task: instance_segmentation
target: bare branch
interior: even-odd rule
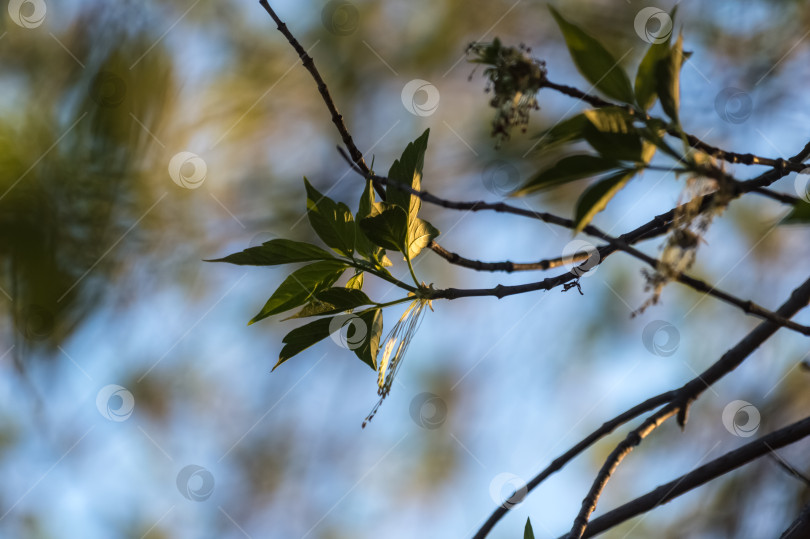
[[[651,416],[639,427],[630,432],[618,445],[605,461],[583,502],[569,534],[569,539],[580,539],[588,526],[589,517],[593,511],[602,492],[613,473],[624,458],[646,437],[670,417],[677,414],[679,424],[683,428],[686,423],[690,406],[703,392],[742,363],[750,354],[777,331],[779,326],[769,321],[760,324],[705,371],[680,388],[669,404]],[[810,279],[807,279],[801,286],[794,290],[790,297],[777,311],[778,316],[790,318],[810,302]]]
[[[526,489],[528,494],[548,477],[561,469],[568,463],[599,440],[610,433],[616,428],[634,419],[640,415],[657,407],[669,402],[675,394],[675,391],[669,391],[651,398],[639,404],[606,422],[600,427],[556,459],[547,467],[526,484]],[[508,511],[509,507],[502,505],[497,508],[472,539],[484,539],[494,526]]]
[[[260,4],[268,13],[276,23],[277,27],[297,53],[302,61],[303,66],[308,70],[315,81],[319,92],[331,115],[332,120],[350,153],[353,163],[365,173],[369,173],[370,171],[364,160],[363,155],[356,146],[345,124],[343,116],[339,113],[327,86],[316,67],[312,58],[280,19],[270,6],[267,0],[259,0]],[[380,197],[384,197],[384,192],[380,192]],[[379,187],[375,185],[380,191]]]
[[[727,162],[748,165],[764,165],[788,172],[801,172],[805,167],[793,157],[789,160],[759,157],[749,153],[743,154],[726,151],[708,144],[691,134],[685,134],[686,139],[691,146],[707,154]],[[612,107],[622,108],[632,115],[639,116],[638,110],[629,105],[621,105],[609,102],[599,97],[588,94],[573,87],[554,83],[546,79],[542,87],[547,87],[569,96],[579,99],[597,108]],[[681,134],[677,129],[669,128],[667,133],[680,139]],[[650,119],[649,115],[644,114],[644,119]]]
[[[805,539],[810,536],[810,503],[807,503],[802,510],[798,517],[791,524],[788,528],[780,537],[780,539]]]
[[[591,537],[616,526],[632,518],[666,503],[679,496],[766,455],[772,454],[773,450],[792,444],[810,435],[810,416],[751,442],[685,474],[593,520],[582,537]],[[783,538],[808,538],[806,531],[810,531],[810,511],[806,508],[789,530],[794,535],[782,535]],[[795,534],[802,525],[806,534]]]

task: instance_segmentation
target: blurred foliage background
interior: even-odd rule
[[[584,295],[557,292],[439,303],[423,325],[402,368],[401,381],[368,429],[358,427],[375,400],[375,374],[338,346],[320,344],[271,374],[283,334],[296,324],[273,320],[248,328],[245,324],[284,276],[279,270],[206,265],[201,261],[277,237],[316,241],[305,221],[304,174],[322,191],[355,207],[363,185],[333,150],[339,139],[309,75],[256,1],[10,2],[0,19],[0,392],[0,535],[8,537],[320,537],[469,537],[507,492],[509,477],[525,480],[603,421],[648,396],[679,385],[707,366],[748,331],[757,320],[672,284],[660,304],[634,319],[629,314],[647,298],[637,263],[618,254],[582,281]],[[506,44],[527,43],[547,63],[551,80],[585,88],[542,1],[272,2],[315,60],[361,150],[369,152],[382,172],[426,126],[432,130],[423,186],[452,200],[499,199],[506,188],[558,154],[530,152],[534,140],[518,133],[498,151],[489,137],[491,115],[482,78],[462,57],[467,43],[499,36]],[[805,1],[686,2],[678,10],[687,49],[694,51],[682,74],[682,116],[685,129],[726,149],[777,157],[793,155],[809,140],[810,12]],[[721,412],[734,399],[750,401],[761,413],[761,433],[802,417],[810,405],[807,373],[795,367],[808,350],[801,337],[782,332],[696,404],[686,433],[668,424],[630,457],[608,487],[597,514],[746,442],[722,427]],[[809,499],[808,487],[767,458],[609,533],[607,537],[775,537]],[[708,234],[694,273],[773,309],[806,277],[807,235],[802,229],[773,227],[785,210],[772,201],[760,198],[736,202]],[[571,233],[498,215],[453,213],[425,207],[445,247],[476,259],[530,261],[559,255]],[[614,434],[539,488],[498,526],[491,537],[519,537],[528,514],[539,537],[554,537],[567,530],[598,466],[622,434]],[[645,2],[560,2],[559,10],[605,42],[632,74],[646,47],[632,23]],[[671,175],[649,172],[624,191],[595,222],[613,234],[628,230],[679,202],[685,186]],[[454,267],[426,252],[416,266],[419,277],[438,286],[482,287],[536,280],[543,276],[481,274]],[[402,105],[401,88],[414,78],[435,84],[442,98],[435,114],[415,117]],[[196,189],[182,189],[168,174],[169,161],[182,150],[200,155],[207,175]],[[528,135],[580,110],[581,103],[543,91]],[[643,328],[656,319],[676,326],[680,344],[669,358],[650,353],[642,343]],[[570,216],[582,182],[516,202]],[[438,429],[423,428],[409,406],[423,392],[435,393],[447,404],[447,417]],[[109,421],[96,397],[110,383],[134,395],[134,411],[122,421]],[[727,87],[740,88],[752,101],[751,115],[736,123],[724,120],[715,98]],[[203,466],[192,493],[215,481],[209,497],[197,502],[176,480],[187,465]],[[804,475],[810,474],[807,442],[779,452]],[[392,292],[386,283],[371,283],[372,298]],[[729,167],[740,178],[752,177],[754,169]],[[793,193],[793,175],[778,186]],[[658,254],[654,240],[643,249]]]

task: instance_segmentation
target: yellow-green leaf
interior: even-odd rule
[[[615,160],[593,155],[574,155],[563,158],[552,166],[538,173],[510,196],[520,196],[584,178],[591,177],[619,167]]]
[[[340,277],[347,267],[344,262],[333,260],[316,262],[297,270],[284,280],[268,300],[260,312],[250,321],[249,325],[268,317],[294,308],[304,304],[317,293],[330,287]]]
[[[562,32],[573,60],[580,73],[592,84],[607,95],[626,103],[634,103],[634,94],[628,76],[611,54],[600,43],[577,26],[564,19],[553,7],[548,6]]]
[[[576,227],[573,234],[581,232],[592,220],[595,216],[605,208],[610,200],[618,193],[635,174],[635,170],[630,171],[625,170],[600,180],[586,189],[580,197],[577,203],[575,215],[575,219]]]

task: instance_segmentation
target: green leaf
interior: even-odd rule
[[[628,76],[614,58],[600,43],[577,26],[566,21],[553,7],[548,6],[562,32],[573,60],[580,73],[592,84],[607,95],[626,103],[634,103],[634,94]]]
[[[329,317],[316,320],[289,332],[281,341],[285,344],[280,353],[279,358],[272,370],[273,370],[292,357],[316,343],[329,336],[330,332],[330,325],[334,317]]]
[[[637,131],[633,125],[633,117],[626,111],[617,107],[604,108],[588,110],[583,113],[589,122],[584,131],[585,137],[591,146],[604,157],[614,159],[638,162],[641,158],[642,148],[642,143]]]
[[[664,42],[651,44],[641,62],[638,68],[635,80],[635,91],[637,103],[643,110],[647,110],[652,107],[656,100],[657,74],[657,66],[660,61],[666,59],[668,55],[671,41],[671,31]],[[673,9],[669,16],[670,20],[674,22],[677,10],[677,4]]]
[[[358,272],[348,280],[345,286],[346,288],[351,289],[361,290],[363,286],[364,282],[364,274],[361,270],[360,272]]]
[[[429,128],[421,136],[407,146],[399,160],[394,161],[388,173],[388,180],[402,183],[416,190],[421,190],[421,180],[425,154],[429,135]],[[389,184],[386,189],[386,202],[400,207],[407,213],[409,222],[416,218],[422,202],[418,197]]]
[[[524,539],[535,539],[535,536],[530,522],[530,518],[527,518],[527,520],[524,531]]]
[[[284,319],[286,320],[314,316],[329,315],[352,310],[358,307],[373,304],[366,294],[359,290],[340,287],[335,287],[326,289],[316,293],[310,302],[306,305],[296,314]]]
[[[335,260],[316,262],[297,270],[287,277],[268,300],[260,312],[250,321],[249,325],[268,317],[294,308],[304,304],[316,293],[330,287],[340,277],[347,267],[345,263]]]
[[[428,222],[419,218],[417,218],[410,223],[407,241],[407,251],[406,256],[409,260],[413,260],[424,248],[428,246],[430,242],[440,234],[439,230],[434,227]]]
[[[510,196],[519,196],[584,178],[594,176],[618,167],[618,163],[614,160],[598,156],[586,155],[575,155],[563,158],[551,167],[540,172],[534,176]]]
[[[385,210],[376,216],[365,218],[360,223],[361,228],[367,237],[373,242],[380,247],[406,253],[405,247],[408,233],[408,228],[407,224],[408,218],[404,210],[398,206],[388,206]]]
[[[366,181],[366,186],[360,199],[359,206],[355,221],[356,228],[355,235],[355,244],[357,252],[380,268],[392,265],[385,255],[385,250],[372,243],[363,231],[359,223],[367,217],[378,215],[382,210],[382,204],[375,202],[375,193],[371,181]]]
[[[359,359],[376,371],[377,367],[376,358],[378,354],[383,325],[383,315],[381,309],[372,309],[359,315],[360,319],[364,322],[366,331],[365,337],[361,345],[353,350]]]
[[[588,121],[584,114],[579,114],[559,122],[550,128],[543,131],[532,137],[539,139],[533,150],[548,149],[564,143],[574,142],[584,138],[584,131],[588,124]]]
[[[656,64],[656,88],[662,107],[668,116],[677,124],[679,123],[680,77],[680,72],[684,58],[683,49],[683,37],[680,33],[675,44],[669,51],[668,55]]]
[[[283,239],[274,239],[257,246],[218,259],[206,260],[206,262],[225,262],[238,265],[270,266],[290,263],[320,260],[333,260],[334,256],[319,247],[306,243]]]
[[[314,188],[305,176],[304,180],[307,194],[307,215],[311,225],[317,234],[327,245],[340,254],[346,256],[352,256],[355,245],[355,226],[353,217],[349,208],[344,203],[338,203],[323,195]]]
[[[787,225],[802,224],[800,225],[810,224],[810,203],[803,200],[800,200],[784,218],[780,221],[779,225]]]
[[[603,179],[588,187],[582,194],[577,203],[575,215],[575,219],[576,227],[573,234],[581,232],[591,221],[597,213],[601,212],[616,193],[620,191],[635,174],[636,170],[630,171],[623,170],[618,173]]]

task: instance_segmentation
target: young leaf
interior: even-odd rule
[[[277,362],[272,369],[273,370],[289,359],[307,348],[329,336],[330,332],[330,325],[334,317],[319,319],[291,331],[282,339],[284,346],[281,351]]]
[[[304,304],[316,293],[330,287],[340,277],[347,267],[345,263],[335,260],[316,262],[297,270],[284,280],[268,300],[260,312],[250,321],[249,325],[268,317],[294,308]]]
[[[361,229],[369,239],[377,245],[385,249],[390,249],[404,253],[406,252],[405,245],[407,240],[408,230],[407,222],[408,218],[404,210],[398,206],[388,206],[385,210],[376,216],[365,218],[360,223]]]
[[[323,195],[314,188],[305,176],[304,180],[307,194],[307,215],[311,225],[317,234],[327,245],[340,254],[346,256],[352,256],[355,245],[355,226],[353,217],[349,208],[344,203],[338,203]]]
[[[683,49],[683,37],[681,33],[666,57],[658,62],[656,66],[656,88],[662,107],[668,116],[677,124],[679,123],[680,77],[680,72],[684,58]]]
[[[671,40],[671,31],[665,41],[654,43],[650,45],[638,68],[635,80],[635,92],[638,105],[644,110],[647,110],[654,105],[656,94],[657,63],[668,56]],[[669,16],[671,21],[675,20],[677,9],[677,4],[673,9]]]
[[[535,539],[535,536],[530,522],[530,518],[527,518],[527,521],[524,530],[524,539]]]
[[[296,314],[284,320],[315,316],[329,315],[352,310],[358,307],[373,304],[366,294],[359,290],[340,287],[335,287],[326,289],[316,293],[310,302],[306,305]]]
[[[440,232],[428,222],[420,218],[417,218],[410,223],[409,227],[407,243],[407,251],[406,256],[409,260],[413,260],[432,240],[438,236]]]
[[[388,180],[399,182],[417,190],[421,189],[421,180],[425,154],[429,135],[429,129],[407,146],[399,160],[395,161],[389,169]],[[418,197],[389,184],[386,189],[386,202],[401,207],[409,217],[409,222],[415,219],[422,202]]]
[[[618,167],[618,163],[614,160],[598,156],[586,155],[575,155],[563,158],[549,168],[538,173],[519,189],[511,194],[511,196],[519,196],[599,174]]]
[[[576,229],[575,227],[574,234],[581,232],[591,221],[597,213],[601,212],[614,195],[623,188],[626,184],[635,174],[635,170],[630,171],[624,170],[618,173],[603,179],[588,187],[582,194],[577,203],[575,215]]]
[[[803,225],[810,224],[810,203],[803,200],[800,200],[784,218],[780,221],[779,225],[788,225],[801,224]]]
[[[634,99],[634,94],[629,80],[625,72],[614,58],[600,43],[577,26],[566,21],[553,7],[548,6],[562,32],[573,60],[580,73],[592,84],[607,95],[626,103],[632,103]]]
[[[584,137],[584,130],[588,124],[587,118],[582,114],[578,114],[574,116],[559,122],[550,128],[543,131],[534,136],[533,138],[539,139],[533,150],[548,149],[563,143],[574,142],[580,140]]]
[[[392,265],[385,255],[384,249],[372,244],[360,226],[360,222],[367,217],[378,215],[382,208],[381,204],[375,202],[375,195],[372,183],[369,179],[360,199],[359,206],[355,221],[355,245],[357,252],[380,267]]]
[[[641,159],[642,147],[641,140],[633,124],[633,118],[624,110],[616,107],[587,110],[583,113],[589,122],[584,131],[585,137],[589,144],[603,156],[613,159],[637,162]]]
[[[350,278],[347,282],[345,286],[346,288],[351,289],[361,290],[363,286],[364,282],[364,272],[360,271]]]
[[[333,260],[334,256],[319,247],[306,243],[283,239],[274,239],[257,246],[218,259],[206,260],[208,262],[225,262],[238,265],[270,266],[290,263],[320,260]]]
[[[366,335],[361,345],[353,350],[358,358],[376,371],[377,367],[376,358],[379,350],[381,335],[383,327],[383,315],[381,309],[372,309],[359,315],[360,319],[364,322],[366,330]]]

